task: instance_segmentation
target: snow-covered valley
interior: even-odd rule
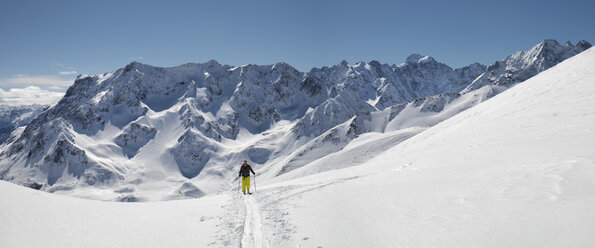
[[[179,119],[185,111],[196,111],[191,103],[177,102],[170,106],[153,107],[134,121],[138,125],[118,126],[123,121],[112,119],[97,133],[70,132],[80,127],[65,127],[60,140],[73,141],[65,146],[76,157],[78,148],[103,168],[117,164],[124,178],[112,184],[73,187],[62,192],[83,197],[114,199],[114,188],[125,198],[127,193],[141,200],[158,200],[173,192],[169,199],[203,196],[197,199],[159,202],[122,203],[95,201],[50,194],[0,181],[0,244],[4,247],[69,247],[73,246],[98,247],[462,247],[591,247],[595,240],[595,151],[595,51],[591,48],[509,89],[511,82],[489,84],[475,80],[470,85],[485,84],[478,88],[458,87],[462,93],[430,95],[372,111],[359,111],[376,106],[353,103],[348,106],[357,113],[342,120],[349,111],[327,112],[322,111],[344,106],[340,94],[314,108],[279,112],[290,116],[301,112],[309,118],[281,118],[275,122],[274,112],[260,111],[261,123],[249,122],[252,132],[241,130],[233,131],[233,122],[209,122],[213,116],[235,119],[227,107],[210,114],[202,113],[204,123],[214,123],[209,129],[186,129]],[[218,148],[209,154],[229,164],[208,165],[195,177],[180,180],[181,163],[163,163],[175,160],[177,146],[198,149],[206,143]],[[237,162],[251,155],[257,172],[253,195],[240,195],[237,186]],[[122,146],[115,144],[125,128],[135,137],[153,136],[152,128],[159,130],[147,144],[136,150],[141,139],[130,139],[129,152],[122,152]],[[48,175],[29,174],[31,165],[3,175],[28,175],[41,180]],[[328,129],[311,130],[308,125],[323,117],[329,119]],[[268,120],[272,123],[265,133],[256,133]],[[103,163],[99,154],[108,154],[111,160]],[[159,152],[159,147],[171,149],[170,153]],[[202,121],[190,116],[187,123]],[[222,89],[222,95],[231,94],[231,90]],[[375,104],[386,102],[380,95]],[[300,135],[313,138],[299,140]],[[45,186],[49,192],[56,186]]]

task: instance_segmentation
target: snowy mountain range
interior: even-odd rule
[[[455,70],[431,57],[412,54],[400,65],[388,65],[375,61],[350,64],[344,61],[332,67],[315,68],[308,72],[300,72],[287,64],[230,66],[211,61],[201,64],[187,64],[175,67],[161,68],[134,62],[116,71],[94,76],[80,75],[59,102],[38,115],[25,128],[15,129],[0,148],[0,179],[46,191],[102,200],[139,201],[192,198],[229,189],[237,183],[237,169],[242,160],[248,160],[258,172],[260,179],[275,181],[293,175],[307,175],[335,168],[325,168],[324,160],[333,159],[333,154],[348,148],[352,140],[370,133],[388,133],[382,140],[371,140],[369,145],[383,144],[363,157],[353,158],[361,163],[391,147],[463,111],[472,107],[590,47],[587,41],[561,44],[553,40],[545,40],[528,51],[520,51],[489,66],[475,64]],[[345,167],[356,164],[345,160]]]
[[[33,104],[35,105],[14,106],[4,105],[0,105],[0,144],[6,141],[12,132],[17,128],[26,126],[29,122],[43,111],[47,106]]]
[[[129,203],[89,200],[41,192],[0,180],[0,246],[5,247],[488,247],[591,247],[595,242],[595,151],[595,48],[591,48],[495,96],[429,128],[414,127],[392,131],[362,133],[341,150],[263,182],[259,173],[254,179],[251,196],[240,194],[237,186],[225,191],[203,196],[192,182],[178,188],[187,197],[201,197],[188,200]],[[414,117],[409,125],[430,117],[439,119],[442,111]],[[456,110],[452,105],[470,95],[464,94],[446,104],[444,109]],[[267,136],[290,132],[292,128],[268,130]],[[350,124],[333,128],[332,134],[350,130]],[[119,192],[130,194],[136,188],[132,186]],[[162,130],[155,126],[157,132],[152,140],[158,139]],[[142,154],[149,141],[133,158]],[[160,191],[167,192],[175,189],[164,187]],[[247,135],[240,130],[239,139]]]

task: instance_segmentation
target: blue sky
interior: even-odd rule
[[[321,0],[315,1],[253,0],[231,1],[40,1],[19,0],[13,1],[0,0],[0,89],[23,88],[33,85],[45,90],[63,92],[78,73],[95,74],[116,70],[133,60],[157,66],[174,66],[189,62],[203,62],[213,59],[228,65],[257,64],[269,64],[284,61],[302,71],[317,67],[333,65],[344,59],[350,62],[377,60],[383,63],[398,64],[413,52],[428,55],[455,68],[476,62],[490,64],[518,50],[525,50],[547,38],[576,43],[579,39],[595,42],[595,1],[580,0],[554,1],[429,1],[423,0],[411,1],[333,1]]]

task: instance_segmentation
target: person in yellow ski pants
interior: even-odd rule
[[[247,193],[250,194],[250,172],[255,175],[256,174],[252,169],[250,165],[248,164],[246,160],[245,160],[242,165],[239,172],[239,176],[241,177],[242,183],[242,191],[245,195],[247,191]]]

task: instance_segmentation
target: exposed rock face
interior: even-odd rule
[[[157,131],[155,128],[151,127],[141,124],[135,123],[131,123],[128,127],[123,130],[122,134],[118,135],[115,140],[115,143],[121,147],[122,147],[123,153],[127,155],[131,159],[138,151],[138,150],[155,137]]]

